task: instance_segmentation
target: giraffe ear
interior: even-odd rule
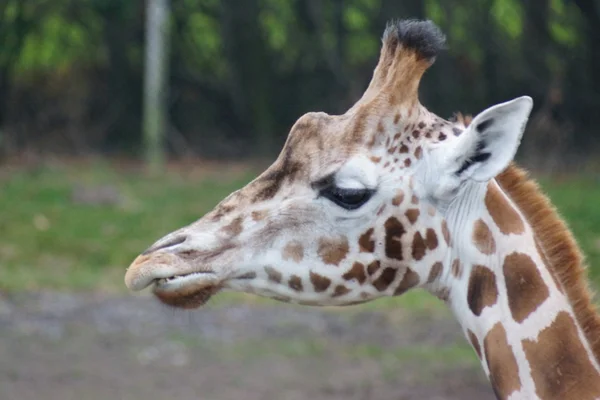
[[[471,179],[477,181],[487,181],[492,179],[506,168],[513,159],[519,146],[523,133],[533,105],[533,100],[526,95],[513,100],[493,106],[485,110],[475,117],[467,129],[451,144],[453,148],[448,150],[450,168],[459,180]]]

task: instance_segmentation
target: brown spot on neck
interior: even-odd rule
[[[462,276],[463,269],[459,259],[455,259],[452,264],[452,269],[451,267],[452,273],[456,278],[460,279]]]
[[[284,248],[283,253],[283,260],[292,260],[296,262],[302,261],[304,254],[304,252],[302,244],[296,241],[292,241],[287,244]]]
[[[478,219],[474,224],[473,235],[473,241],[478,250],[484,254],[489,255],[493,254],[496,250],[496,246],[495,241],[490,230],[488,226],[482,219]]]
[[[496,302],[498,297],[498,292],[495,274],[487,267],[479,265],[475,265],[472,271],[471,276],[469,281],[467,299],[469,307],[474,314],[478,316],[480,315],[485,307],[493,306]]]
[[[410,223],[413,224],[416,222],[420,214],[420,213],[419,209],[413,209],[408,209],[405,214]]]
[[[529,255],[514,252],[505,257],[503,268],[509,306],[514,320],[521,323],[544,302],[549,296],[549,291],[541,276],[537,267]]]
[[[394,292],[394,295],[397,296],[402,294],[411,288],[419,284],[420,279],[418,274],[408,267],[399,285]]]
[[[507,200],[493,182],[488,185],[485,197],[485,204],[487,209],[495,223],[503,234],[521,234],[525,231],[524,223],[519,214]]]
[[[321,258],[326,264],[337,265],[345,258],[348,253],[349,249],[349,245],[347,240],[344,236],[338,239],[322,238],[319,241],[318,254]]]
[[[396,195],[392,200],[392,204],[393,206],[397,206],[401,205],[404,199],[404,193],[402,190],[398,190],[398,191]]]
[[[568,313],[563,311],[559,313],[553,323],[538,334],[537,340],[524,339],[522,343],[525,354],[530,365],[537,395],[544,399],[591,399],[600,397],[600,376],[598,372],[593,366],[586,351],[579,338],[574,321]]]
[[[379,291],[385,291],[394,280],[396,276],[397,268],[387,267],[382,272],[378,278],[373,282],[373,286]]]
[[[374,252],[375,248],[375,242],[372,238],[372,236],[374,232],[374,228],[369,228],[366,232],[361,235],[359,239],[359,244],[360,252],[370,252],[370,253]]]
[[[390,217],[384,224],[386,234],[385,239],[385,252],[387,257],[399,260],[403,259],[401,239],[406,232],[403,226],[398,219],[394,217]]]
[[[434,250],[438,245],[438,241],[437,236],[435,232],[432,228],[428,228],[426,232],[426,244],[428,249],[430,250]]]
[[[451,240],[449,231],[446,220],[443,220],[441,225],[442,231],[443,236],[445,241],[447,245],[450,245],[450,240]]]
[[[427,283],[429,284],[437,280],[442,272],[443,266],[441,262],[436,262],[431,268],[428,276]]]
[[[379,260],[376,260],[372,262],[367,266],[367,273],[371,276],[373,276],[379,269],[381,264]]]
[[[597,360],[600,360],[600,317],[597,313],[588,285],[583,257],[576,242],[565,223],[561,219],[548,199],[541,191],[535,181],[528,179],[527,174],[512,163],[507,169],[495,178],[499,184],[521,211],[532,229],[548,261],[549,268],[553,271],[561,285],[573,309],[577,322],[583,331],[592,349]]]
[[[414,236],[413,238],[412,247],[412,258],[417,261],[421,260],[424,256],[426,251],[426,244],[420,232],[417,231]]]
[[[509,395],[515,391],[521,390],[521,382],[518,374],[519,368],[514,355],[512,347],[508,343],[505,330],[501,323],[497,323],[486,335],[484,341],[484,351],[490,374],[490,381],[499,400],[507,399]]]

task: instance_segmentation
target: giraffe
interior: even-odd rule
[[[125,285],[135,292],[151,286],[155,296],[166,305],[187,309],[198,308],[223,289],[252,293],[287,302],[316,306],[337,306],[358,304],[386,296],[397,296],[419,286],[446,302],[475,351],[498,399],[600,399],[600,319],[592,302],[581,253],[567,226],[535,183],[513,161],[532,108],[532,99],[526,96],[492,106],[472,118],[442,119],[424,107],[417,98],[420,80],[445,45],[445,36],[432,21],[403,20],[390,22],[384,31],[379,61],[364,95],[342,116],[313,111],[301,117],[292,127],[282,150],[275,162],[247,186],[232,193],[202,218],[163,237],[136,258],[125,272]]]

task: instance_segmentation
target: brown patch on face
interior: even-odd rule
[[[549,291],[531,257],[525,254],[516,252],[505,257],[503,268],[506,284],[509,305],[514,320],[521,323],[544,302],[549,296]]]
[[[278,271],[271,267],[268,266],[264,268],[264,269],[267,274],[269,281],[271,281],[277,283],[281,283],[282,279],[282,274]]]
[[[438,139],[440,140],[438,141],[443,141],[447,138],[446,134],[442,133],[440,133]]]
[[[421,260],[424,256],[426,251],[426,244],[420,232],[417,231],[414,236],[413,238],[412,247],[412,255],[413,259],[417,261]]]
[[[319,274],[315,273],[311,271],[309,275],[310,275],[310,280],[315,290],[315,292],[319,293],[320,292],[324,292],[331,284],[331,280],[328,278]]]
[[[287,243],[283,250],[283,260],[292,260],[296,262],[302,261],[304,253],[303,247],[301,243],[295,241]]]
[[[412,162],[411,159],[408,158],[404,160],[404,163],[405,167],[410,167]]]
[[[428,228],[426,232],[426,244],[428,249],[430,250],[434,250],[438,245],[438,241],[437,236],[435,232],[432,228]]]
[[[403,202],[404,198],[404,192],[401,190],[399,190],[396,195],[392,200],[392,205],[394,206],[398,206]]]
[[[408,153],[409,149],[405,144],[402,144],[400,148],[399,149],[399,153]]]
[[[349,245],[347,239],[344,237],[336,239],[322,238],[319,241],[318,254],[325,264],[338,265],[345,258],[348,253],[349,249]]]
[[[215,210],[212,216],[211,215],[211,220],[214,222],[218,221],[225,215],[229,213],[235,209],[235,207],[231,205],[219,205]]]
[[[387,257],[399,260],[403,260],[401,238],[406,232],[403,226],[398,219],[394,217],[390,217],[385,223],[384,225],[386,233],[385,242],[385,252]]]
[[[339,285],[335,287],[332,297],[337,297],[342,296],[350,292],[352,290],[342,285]]]
[[[397,269],[389,267],[386,267],[382,272],[380,276],[373,282],[373,286],[379,291],[385,291],[393,281],[396,276]]]
[[[422,156],[422,148],[419,146],[418,146],[415,151],[414,156],[415,154],[416,159],[420,159]]]
[[[369,228],[367,231],[360,236],[359,241],[360,252],[374,252],[375,248],[375,242],[372,238],[372,236],[374,232],[374,228]]]
[[[285,181],[293,181],[302,168],[301,164],[299,162],[292,160],[292,152],[295,146],[288,145],[284,151],[283,157],[276,167],[275,166],[269,170],[262,176],[257,179],[253,184],[260,187],[251,200],[255,203],[271,199],[275,196]]]
[[[251,216],[252,219],[257,222],[262,220],[265,219],[268,213],[266,210],[255,210],[257,211],[252,211]]]
[[[467,332],[468,338],[477,355],[480,360],[481,358],[481,349],[478,338],[477,337],[471,330],[467,329]]]
[[[505,330],[501,323],[497,323],[487,334],[484,339],[484,350],[486,359],[490,373],[490,380],[496,394],[499,399],[505,399],[512,393],[521,388],[521,382],[518,373],[519,369],[511,346],[508,343]]]
[[[452,268],[451,269],[452,273],[456,278],[460,278],[462,275],[462,267],[460,262],[459,259],[455,259],[452,264]]]
[[[495,274],[488,268],[477,264],[473,269],[470,277],[468,289],[468,301],[469,307],[474,314],[478,316],[481,315],[482,311],[485,307],[493,306],[497,301],[498,293]]]
[[[543,249],[542,249],[540,244],[537,238],[534,239],[535,243],[536,249],[546,268],[549,272],[558,290],[562,293],[564,293],[562,285],[558,279],[554,270],[551,266],[548,259],[547,258]]]
[[[343,275],[343,279],[348,280],[356,279],[361,285],[366,281],[365,267],[362,263],[356,262],[355,262],[350,270]]]
[[[294,290],[297,291],[302,291],[303,289],[302,281],[300,277],[295,275],[292,275],[289,280],[288,283],[289,287]]]
[[[396,124],[398,124],[400,118],[400,114],[397,112],[394,117],[393,123]]]
[[[381,161],[381,157],[379,157],[371,156],[370,158],[372,162],[376,164],[380,162]]]
[[[537,341],[526,339],[522,341],[523,349],[531,367],[531,372],[538,397],[545,399],[588,399],[600,397],[600,376],[591,363],[588,355],[579,338],[575,324],[571,316],[563,310],[557,316],[554,322],[538,334]]]
[[[447,224],[446,220],[443,220],[441,225],[442,231],[443,236],[445,241],[447,245],[450,245],[450,233]]]
[[[496,251],[496,247],[494,237],[493,239],[492,233],[488,226],[482,219],[478,219],[474,224],[473,237],[473,241],[478,250],[484,254],[488,255],[492,254]]]
[[[222,231],[231,236],[235,236],[239,235],[242,231],[243,225],[243,216],[239,216],[234,219],[227,225],[222,228]]]
[[[379,209],[376,214],[378,216],[379,216],[384,212],[386,208],[386,204],[383,204]]]
[[[379,270],[380,266],[380,262],[377,260],[376,260],[372,262],[367,266],[367,273],[371,276],[373,275]]]
[[[436,262],[432,267],[430,270],[429,277],[428,275],[427,283],[431,283],[438,279],[442,271],[443,267],[442,263],[440,262]]]
[[[408,209],[405,214],[410,223],[413,224],[416,222],[420,214],[420,213],[419,209]]]
[[[419,278],[418,274],[408,267],[399,285],[394,292],[395,296],[401,295],[409,289],[419,284]]]
[[[522,234],[525,229],[523,221],[517,212],[493,183],[489,183],[485,197],[485,205],[497,226],[503,234]]]

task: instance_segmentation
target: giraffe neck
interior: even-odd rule
[[[465,189],[461,204],[451,205],[447,212],[447,219],[454,243],[445,264],[453,267],[446,273],[445,281],[450,289],[450,305],[477,354],[498,398],[563,398],[600,398],[600,369],[593,346],[581,325],[564,287],[547,257],[547,251],[527,218],[496,181],[487,184],[474,183]]]

